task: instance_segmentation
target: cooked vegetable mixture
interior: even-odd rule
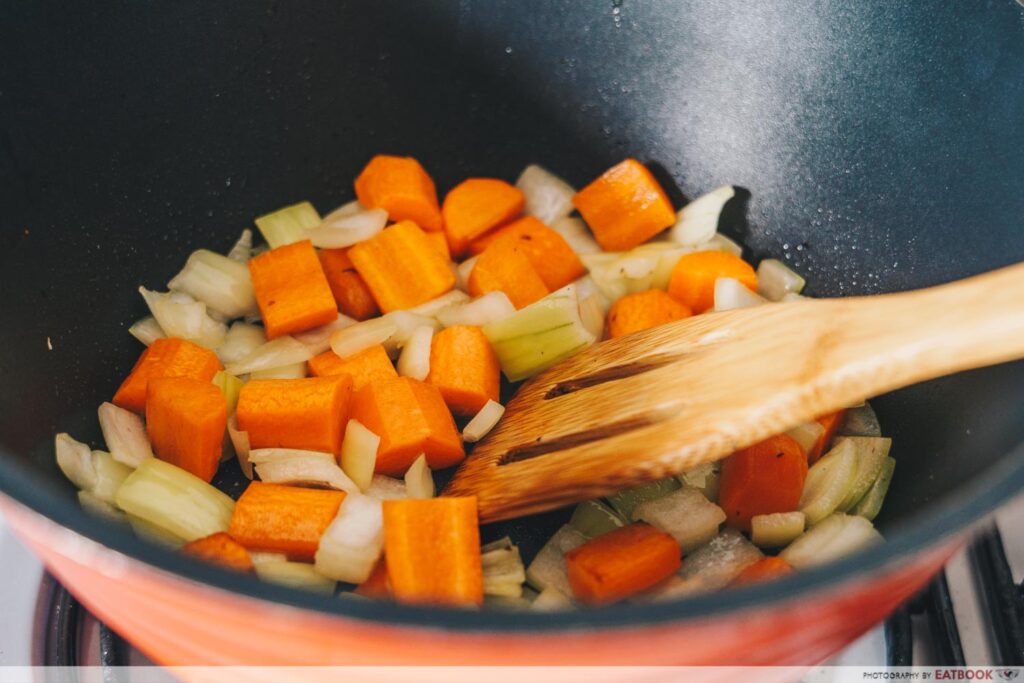
[[[493,178],[469,178],[449,191],[440,205],[432,178],[416,159],[381,155],[373,158],[355,180],[356,199],[323,217],[306,201],[255,219],[266,246],[255,246],[247,229],[227,255],[197,250],[163,293],[139,289],[151,313],[129,329],[147,347],[110,401],[97,411],[107,450],[95,450],[63,433],[56,436],[56,460],[87,510],[130,525],[136,533],[226,568],[309,590],[420,604],[554,610],[626,600],[659,600],[770,579],[838,558],[882,538],[871,523],[880,510],[896,463],[867,403],[824,417],[674,477],[578,506],[527,567],[508,537],[481,547],[476,498],[437,497],[432,471],[455,467],[503,416],[502,384],[522,381],[603,338],[623,336],[695,315],[799,299],[805,281],[778,260],[764,259],[754,270],[737,244],[716,231],[721,209],[735,195],[732,187],[719,188],[676,211],[649,169],[634,159],[624,160],[578,192],[538,165],[525,168],[515,185]],[[250,484],[236,501],[211,484],[223,461],[235,458]]]

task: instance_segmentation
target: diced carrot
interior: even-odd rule
[[[373,296],[362,277],[358,273],[347,255],[347,249],[326,249],[320,251],[318,255],[326,278],[339,310],[344,314],[358,320],[365,320],[379,314],[379,310]]]
[[[644,523],[633,523],[597,537],[569,551],[565,556],[569,583],[576,598],[583,603],[594,605],[611,603],[638,593],[655,585],[673,574],[681,566],[681,549],[677,541],[670,535]]]
[[[681,257],[673,269],[668,288],[668,294],[691,309],[695,313],[701,313],[713,308],[715,281],[720,278],[732,278],[739,281],[752,291],[756,292],[758,284],[756,272],[749,264],[739,257],[726,252],[714,251],[705,251],[687,254]]]
[[[655,327],[670,322],[692,316],[692,310],[677,301],[660,289],[653,289],[624,296],[614,303],[609,311],[606,322],[607,336],[612,338]]]
[[[454,414],[467,416],[475,415],[489,400],[498,401],[500,388],[500,368],[497,357],[481,328],[474,326],[451,326],[434,335],[431,346],[430,369],[426,382],[438,388],[445,402]]]
[[[236,414],[239,429],[248,433],[250,445],[253,449],[278,447],[311,450],[338,454],[348,417],[352,390],[352,378],[346,374],[334,377],[320,377],[297,379],[253,380],[246,383],[240,391]]]
[[[833,439],[836,431],[843,421],[847,411],[844,409],[819,417],[816,421],[825,429],[809,450],[807,454],[808,464],[813,465],[826,451]]]
[[[740,585],[774,579],[793,572],[794,568],[781,557],[771,556],[763,558],[748,566],[732,581],[732,585]]]
[[[727,515],[727,524],[749,532],[751,518],[756,515],[795,511],[798,507],[808,469],[807,460],[799,443],[787,435],[777,435],[736,452],[723,461],[720,480],[719,504]]]
[[[294,561],[313,561],[321,537],[335,517],[346,494],[342,491],[306,488],[252,481],[236,503],[227,533],[248,550],[284,553]]]
[[[390,589],[396,601],[404,603],[462,606],[483,604],[483,587],[476,497],[450,497],[429,499],[387,500],[383,505],[386,565]]]
[[[425,235],[432,244],[446,260],[451,260],[451,254],[446,235],[442,230],[438,232],[426,232]]]
[[[139,413],[145,412],[148,382],[152,379],[167,377],[186,377],[205,382],[211,382],[215,374],[223,368],[216,354],[212,351],[185,340],[174,338],[162,338],[156,340],[142,353],[128,376],[114,395],[112,402],[119,407]]]
[[[207,482],[211,481],[219,466],[222,446],[227,422],[227,402],[221,390],[211,382],[182,377],[151,379],[148,385],[146,407],[146,428],[156,456],[191,473]]]
[[[579,258],[562,235],[550,228],[534,216],[525,216],[479,238],[470,244],[469,250],[473,255],[481,253],[491,244],[501,240],[508,240],[518,248],[526,256],[549,290],[557,290],[582,276],[586,271]]]
[[[183,552],[194,556],[207,562],[240,572],[253,572],[253,564],[250,556],[245,547],[240,544],[225,532],[219,532],[190,542],[182,547]]]
[[[603,174],[576,194],[573,198],[573,203],[593,232],[595,238],[605,251],[619,251],[631,249],[675,223],[676,216],[670,201],[661,186],[646,167],[635,159],[626,159]]]
[[[442,219],[434,183],[420,163],[415,158],[384,155],[376,155],[366,166],[355,181],[355,189],[358,200],[367,208],[381,208],[387,211],[389,219],[396,222],[410,219],[425,230],[437,231],[442,229]]]
[[[337,316],[338,307],[311,241],[306,240],[282,246],[259,255],[250,260],[249,267],[255,294],[268,339],[306,330],[334,321]]]
[[[398,376],[394,366],[385,349],[382,345],[375,345],[345,358],[340,357],[332,351],[327,351],[314,357],[308,361],[309,370],[314,376],[325,377],[344,375],[351,376],[353,384],[353,391],[358,391],[368,383],[383,379],[394,378]]]
[[[391,592],[388,583],[388,571],[385,557],[381,557],[373,569],[369,577],[352,592],[362,596],[373,599],[386,599],[391,597]]]
[[[454,286],[456,279],[447,259],[442,256],[418,226],[410,221],[403,221],[386,228],[375,236],[350,248],[348,255],[358,272],[364,279],[380,309],[386,313],[396,310],[410,308],[444,294]]]
[[[401,476],[422,452],[432,469],[442,469],[461,462],[465,456],[463,445],[450,412],[437,387],[406,377],[399,377],[368,383],[354,395],[351,416],[380,438],[375,469],[376,473],[394,476]]]
[[[525,203],[525,196],[519,189],[502,180],[490,178],[469,178],[450,190],[443,201],[442,207],[445,229],[451,253],[457,257],[463,255],[472,240],[520,215]]]
[[[480,296],[492,291],[503,291],[518,310],[546,296],[549,292],[548,288],[525,254],[511,242],[497,241],[480,254],[469,276],[468,285],[470,292],[473,296]]]

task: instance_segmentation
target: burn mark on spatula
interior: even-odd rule
[[[512,464],[617,436],[659,423],[669,416],[663,412],[650,412],[652,413],[629,418],[597,427],[556,437],[549,440],[539,440],[535,443],[514,447],[508,450],[498,461],[499,466]]]
[[[683,354],[662,354],[648,357],[640,360],[604,368],[597,371],[581,377],[556,383],[544,396],[545,400],[553,399],[591,387],[600,385],[609,382],[624,379],[662,368],[681,359]]]

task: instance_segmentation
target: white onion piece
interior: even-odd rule
[[[595,254],[581,257],[594,283],[607,300],[613,303],[625,295],[648,290],[653,286],[654,275],[661,261],[661,253],[650,250],[644,251],[633,250],[629,252],[609,254]]]
[[[356,493],[345,496],[337,515],[321,537],[315,557],[315,568],[320,574],[338,580],[356,584],[364,582],[371,574],[382,553],[384,540],[382,501]]]
[[[383,316],[395,324],[395,332],[392,338],[384,346],[390,350],[396,350],[402,348],[411,340],[414,333],[422,327],[427,327],[435,331],[442,329],[440,323],[434,318],[418,314],[411,311],[403,310],[389,313]]]
[[[742,257],[743,248],[740,244],[721,233],[716,233],[709,241],[696,246],[696,251],[719,251],[731,254],[738,257]]]
[[[228,373],[238,376],[262,370],[267,370],[289,366],[307,361],[314,355],[310,348],[288,335],[284,335],[259,346],[239,361],[226,365],[225,369]]]
[[[550,227],[561,235],[577,255],[584,255],[601,253],[601,247],[593,237],[591,232],[584,222],[580,218],[564,217],[551,223]]]
[[[563,610],[572,608],[572,604],[569,598],[555,588],[549,586],[540,592],[531,604],[531,609],[538,611],[552,611]]]
[[[412,378],[424,382],[430,371],[430,361],[431,347],[434,330],[430,327],[418,327],[410,336],[403,348],[399,357],[396,368],[399,375]]]
[[[253,232],[249,229],[244,229],[236,242],[229,251],[227,255],[228,258],[242,263],[248,263],[252,256],[253,238]]]
[[[576,194],[576,190],[563,180],[538,165],[531,164],[524,169],[515,183],[516,187],[525,195],[524,213],[536,217],[548,225],[557,219],[568,216],[573,210],[572,198]]]
[[[465,427],[463,431],[463,437],[466,442],[476,442],[483,438],[498,422],[501,418],[505,409],[501,404],[489,399],[488,401],[474,417],[470,421]]]
[[[337,464],[333,454],[307,450],[280,448],[252,449],[249,454],[249,461],[255,466],[256,472],[264,482],[281,484],[321,486],[353,493],[358,492],[358,488]]]
[[[367,495],[382,500],[391,500],[404,499],[408,498],[408,493],[404,481],[385,475],[373,475],[371,484],[364,493]]]
[[[85,490],[80,490],[78,493],[78,499],[81,506],[85,511],[96,516],[105,518],[112,521],[123,523],[127,522],[127,516],[113,504],[96,496],[95,494]]]
[[[143,461],[154,456],[143,421],[137,414],[119,407],[106,401],[98,409],[99,423],[107,448],[115,460],[131,467],[136,467]]]
[[[388,215],[386,211],[378,208],[351,213],[344,213],[334,212],[325,216],[320,224],[306,232],[306,237],[311,240],[315,247],[331,249],[348,247],[368,239],[381,232],[387,223]],[[347,208],[346,204],[340,211]]]
[[[794,293],[786,293],[780,300],[780,302],[792,302],[804,300],[812,297],[807,297],[809,296]]]
[[[139,320],[129,327],[129,333],[143,344],[147,346],[151,345],[153,341],[163,338],[167,336],[154,317],[147,316]]]
[[[450,306],[437,312],[436,317],[444,327],[450,327],[458,325],[483,326],[489,323],[505,319],[515,314],[516,310],[507,295],[501,291],[493,291],[466,303]]]
[[[77,441],[65,433],[58,433],[55,438],[55,451],[57,464],[64,475],[79,489],[90,491],[95,487],[97,480],[97,474],[94,464],[91,450],[88,445]]]
[[[340,459],[341,467],[347,476],[355,483],[359,490],[366,491],[371,485],[376,462],[377,451],[380,443],[380,437],[371,431],[355,419],[350,419],[347,423],[341,449]]]
[[[123,483],[133,471],[133,468],[116,461],[111,454],[105,451],[95,450],[92,453],[93,466],[96,473],[96,484],[88,491],[101,500],[113,504],[117,493]]]
[[[346,358],[375,345],[389,343],[398,330],[396,323],[387,316],[373,318],[334,332],[330,338],[330,347],[339,357]]]
[[[236,416],[233,414],[229,416],[227,423],[227,430],[229,438],[233,446],[242,472],[249,480],[253,480],[253,464],[249,461],[250,451],[250,444],[248,432],[240,430],[238,428]]]
[[[758,293],[771,301],[781,301],[785,295],[792,293],[797,294],[803,290],[806,280],[778,259],[763,259],[758,266],[757,270],[758,284]]]
[[[259,370],[255,370],[250,373],[249,379],[254,380],[287,379],[300,379],[308,376],[306,361],[292,364]]]
[[[292,335],[297,340],[308,347],[313,355],[318,355],[330,349],[330,339],[335,331],[342,330],[357,324],[355,319],[339,313],[337,318],[332,322],[316,328]]]
[[[435,494],[435,484],[424,454],[420,454],[412,464],[407,471],[404,478],[406,490],[409,498],[416,499],[426,499],[433,498]]]
[[[288,559],[287,555],[283,553],[279,553],[259,551],[249,551],[249,555],[253,565],[263,564],[277,562],[286,562]]]
[[[753,292],[738,280],[731,278],[717,278],[714,284],[714,311],[723,311],[762,305],[768,302],[764,298]]]
[[[670,229],[669,236],[672,241],[682,245],[695,245],[709,241],[715,234],[722,209],[727,202],[735,196],[735,189],[731,186],[723,186],[697,198],[678,211],[676,224]]]
[[[339,207],[330,213],[331,216],[343,217],[355,215],[368,210],[365,206],[360,203],[358,199],[354,199]]]
[[[470,301],[470,296],[464,292],[458,289],[453,289],[445,294],[408,310],[409,312],[428,317],[436,317],[439,311],[452,306],[466,303]]]
[[[232,324],[228,330],[224,340],[215,350],[222,363],[226,365],[237,363],[246,357],[259,347],[268,342],[263,327],[239,321]]]
[[[205,249],[200,249],[190,255],[185,266],[168,284],[169,289],[186,293],[198,301],[205,303],[211,313],[217,313],[227,319],[239,318],[256,311],[257,305],[248,265]]]
[[[154,317],[167,336],[188,340],[209,349],[214,349],[221,344],[226,335],[227,329],[226,325],[211,318],[207,313],[206,304],[193,300],[182,293],[159,293],[140,287],[140,291]]]
[[[468,293],[469,290],[469,279],[472,271],[479,257],[478,255],[467,259],[458,265],[456,269],[457,283],[457,288]]]

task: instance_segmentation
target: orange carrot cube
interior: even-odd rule
[[[284,553],[293,561],[313,561],[321,537],[336,516],[346,494],[342,491],[306,488],[252,481],[235,505],[228,532],[230,536],[249,550]]]
[[[474,326],[455,326],[444,329],[432,338],[430,358],[430,370],[426,382],[438,388],[445,402],[454,414],[467,416],[475,415],[489,400],[498,401],[500,388],[500,368],[497,357],[481,328]]]
[[[448,192],[442,205],[445,229],[451,252],[455,256],[461,256],[473,240],[519,215],[525,203],[525,197],[519,189],[502,180],[490,178],[468,178]]]
[[[398,376],[394,366],[386,351],[382,345],[375,345],[345,358],[340,357],[331,350],[318,355],[308,361],[309,370],[314,376],[325,377],[344,375],[351,376],[353,383],[353,391],[358,391],[368,383],[383,379],[394,378]]]
[[[606,324],[608,339],[659,326],[666,323],[692,316],[692,310],[678,302],[660,289],[653,289],[624,296],[614,303],[608,313]]]
[[[154,341],[140,356],[132,370],[115,394],[112,401],[117,406],[139,413],[145,411],[148,384],[150,380],[165,377],[186,377],[205,382],[211,382],[215,374],[223,368],[216,354],[212,351],[185,340],[174,338],[162,338]]]
[[[576,194],[573,199],[573,203],[593,232],[595,238],[605,251],[621,251],[630,249],[644,242],[675,223],[676,216],[670,201],[661,186],[646,167],[635,159],[626,159],[603,174]]]
[[[278,447],[310,450],[338,454],[347,422],[352,391],[352,379],[347,374],[334,377],[321,377],[297,379],[255,380],[246,383],[240,390],[236,413],[239,430],[248,432],[250,445],[253,449]]]
[[[548,294],[549,290],[529,259],[512,241],[496,241],[480,254],[469,276],[468,286],[472,296],[480,296],[492,291],[503,291],[516,308],[520,309],[539,300]]]
[[[249,267],[255,294],[268,339],[317,327],[333,321],[337,317],[338,307],[311,241],[306,240],[282,246],[254,257],[249,263]]]
[[[379,310],[373,296],[362,277],[358,273],[347,255],[347,249],[324,249],[319,252],[319,258],[326,278],[339,309],[342,313],[357,320],[365,320],[379,314]]]
[[[670,535],[644,523],[634,523],[599,536],[568,552],[565,557],[569,583],[576,598],[583,603],[597,605],[615,602],[650,588],[673,574],[681,566],[681,550],[677,541]]]
[[[549,290],[554,291],[583,276],[586,272],[582,262],[562,235],[550,228],[534,216],[525,216],[479,238],[470,245],[470,253],[475,254],[481,253],[491,244],[499,240],[508,241],[524,254]]]
[[[701,313],[714,308],[714,295],[715,281],[720,278],[731,278],[739,281],[753,292],[757,291],[758,282],[756,271],[743,259],[727,252],[705,251],[686,254],[680,258],[673,269],[668,287],[668,294],[689,308],[695,313]]]
[[[207,482],[211,481],[219,466],[223,441],[227,422],[227,404],[223,393],[211,382],[182,377],[164,377],[150,380],[147,391],[146,412],[147,431],[156,456],[191,473]]]
[[[182,551],[207,562],[240,572],[253,572],[253,564],[250,556],[246,548],[230,537],[227,533],[220,532],[192,541],[182,547]]]
[[[396,222],[411,220],[429,232],[442,230],[442,219],[434,183],[421,164],[415,158],[383,155],[376,155],[366,166],[355,181],[355,189],[358,200],[368,208],[380,208],[387,211],[389,219]]]

